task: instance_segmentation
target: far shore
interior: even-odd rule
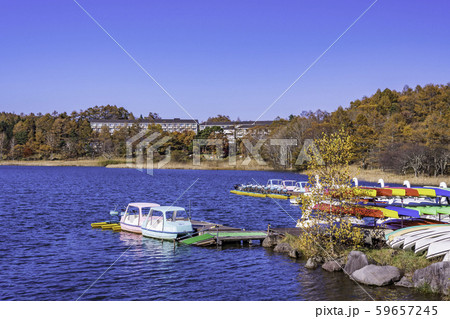
[[[358,178],[358,180],[376,183],[381,177],[387,186],[389,183],[402,184],[406,179],[410,182],[412,186],[417,185],[424,185],[437,186],[442,182],[446,182],[450,187],[450,176],[439,176],[435,177],[423,176],[416,177],[413,175],[401,175],[376,169],[370,169],[364,170],[359,168],[355,165],[350,167],[350,175]],[[91,167],[124,168],[136,168],[136,166],[127,164],[124,159],[79,159],[77,160],[37,160],[33,161],[13,160],[0,160],[0,166],[68,166]],[[212,161],[202,160],[200,165],[194,165],[190,162],[186,163],[180,162],[171,162],[164,165],[161,169],[179,169],[202,170],[243,170],[266,171],[280,171],[267,165],[256,165],[253,161],[248,165],[243,165],[238,161],[237,165],[230,165],[228,160],[216,161]],[[297,172],[298,174],[307,174],[308,171]],[[158,169],[156,163],[152,169]],[[284,170],[287,172],[296,172],[292,170]]]

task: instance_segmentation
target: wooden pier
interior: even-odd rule
[[[267,236],[267,232],[261,231],[249,231],[222,225],[201,221],[196,221],[192,220],[193,227],[197,236],[193,236],[188,238],[183,238],[178,242],[185,244],[199,246],[221,246],[228,243],[241,244],[252,244],[252,241],[258,241],[261,243]]]

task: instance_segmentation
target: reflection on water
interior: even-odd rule
[[[176,202],[177,206],[192,207],[192,218],[253,230],[265,230],[269,223],[274,227],[293,227],[294,223],[284,210],[296,219],[300,216],[299,207],[289,206],[289,201],[278,201],[283,210],[272,200],[233,195],[228,192],[234,184],[255,180],[263,184],[270,178],[305,180],[307,178],[291,173],[239,171],[204,171],[158,170],[151,176],[129,169],[118,169],[71,167],[1,167],[0,172],[1,179],[0,188],[0,215],[2,219],[0,235],[0,253],[8,258],[0,258],[0,300],[76,300],[94,281],[99,280],[83,295],[82,300],[370,300],[365,291],[341,273],[328,273],[320,269],[310,270],[304,268],[304,261],[296,261],[258,245],[203,248],[179,245],[174,248],[173,242],[163,242],[132,233],[105,231],[90,228],[90,223],[108,220],[110,208],[126,206],[130,202],[156,202],[162,205],[171,205],[199,177],[198,183]],[[408,289],[389,287],[376,288],[363,286],[365,290],[378,300],[419,300],[435,298],[427,295],[420,295]]]

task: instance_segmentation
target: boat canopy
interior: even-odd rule
[[[134,203],[130,203],[128,206],[139,208],[142,208],[157,207],[161,205],[154,203],[149,203],[138,202]]]
[[[165,212],[180,211],[185,211],[185,208],[181,207],[173,206],[158,206],[160,207],[156,207],[152,208],[152,212],[157,211],[165,213]]]

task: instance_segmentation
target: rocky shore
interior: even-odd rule
[[[337,259],[317,257],[307,258],[305,268],[314,269],[320,266],[324,271],[333,272],[343,271],[350,279],[365,285],[380,286],[393,285],[411,288],[423,289],[423,290],[441,294],[448,296],[450,292],[450,255],[448,254],[444,257],[443,261],[436,262],[424,268],[418,269],[411,273],[404,273],[403,270],[391,265],[378,265],[376,261],[370,258],[364,253],[360,251],[351,251],[347,256],[343,256]],[[280,235],[270,235],[263,241],[262,246],[267,248],[271,248],[274,252],[286,254],[292,258],[305,258],[302,253],[293,248],[289,243],[283,240],[284,237]]]

